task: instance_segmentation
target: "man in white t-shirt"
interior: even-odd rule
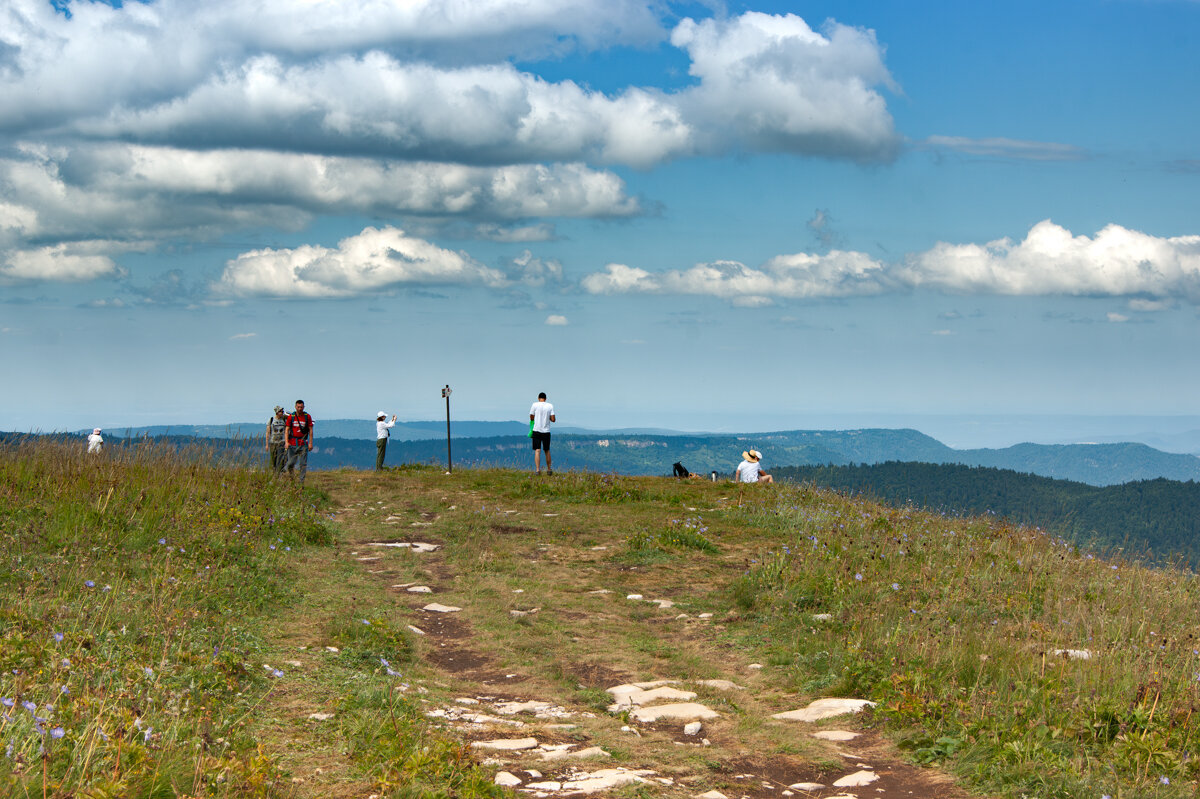
[[[532,446],[535,458],[535,474],[541,474],[540,454],[545,450],[547,474],[552,475],[550,448],[550,424],[556,421],[553,405],[546,401],[547,395],[542,391],[538,396],[538,401],[531,406],[530,413]]]
[[[394,427],[396,422],[397,417],[393,414],[390,421],[385,421],[387,417],[386,412],[380,410],[377,414],[377,449],[376,470],[382,470],[384,467],[384,463],[387,444],[390,434],[390,428]]]
[[[756,450],[751,449],[742,453],[743,460],[738,466],[735,472],[735,481],[745,483],[774,483],[771,475],[763,472],[760,462],[761,453]]]

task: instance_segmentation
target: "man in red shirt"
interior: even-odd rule
[[[296,400],[295,405],[295,412],[286,416],[287,430],[287,470],[290,474],[298,467],[299,479],[302,485],[306,475],[308,452],[313,449],[313,430],[314,424],[311,416],[304,411],[305,405],[304,400]]]

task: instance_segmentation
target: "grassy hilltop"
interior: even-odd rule
[[[1200,590],[1193,575],[1096,558],[1034,529],[893,509],[819,489],[569,473],[538,479],[517,471],[408,467],[379,474],[347,471],[310,474],[308,488],[153,443],[93,458],[46,440],[0,447],[0,784],[6,797],[385,797],[510,795],[491,781],[497,769],[535,768],[553,777],[567,767],[526,754],[486,766],[471,740],[533,734],[564,747],[598,745],[611,755],[602,765],[651,769],[659,778],[602,795],[684,797],[715,789],[729,796],[776,796],[789,780],[829,783],[853,743],[827,745],[808,736],[812,728],[835,727],[864,733],[877,771],[917,796],[1170,797],[1196,795],[1200,659],[1195,616]],[[666,727],[608,713],[606,687],[639,680],[674,679],[685,685],[718,677],[739,683],[737,692],[697,689],[719,718],[704,723],[704,747]],[[522,715],[525,731],[485,731],[453,719],[470,702],[545,699],[571,719],[568,730]],[[872,711],[811,726],[769,718],[824,696],[862,697],[878,703]],[[369,547],[373,541],[438,543],[436,552]],[[431,599],[464,609],[443,619],[419,609]],[[625,598],[670,599],[672,607]],[[407,590],[429,585],[432,597]]]

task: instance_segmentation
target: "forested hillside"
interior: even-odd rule
[[[1162,560],[1180,555],[1193,565],[1200,563],[1200,484],[1192,481],[1180,482],[1161,478],[1103,487],[995,468],[893,461],[874,465],[838,466],[803,466],[774,469],[775,478],[813,484],[876,498],[894,505],[910,504],[955,515],[994,514],[1060,534],[1078,543],[1093,543],[1102,550],[1122,549],[1128,555],[1148,553]]]

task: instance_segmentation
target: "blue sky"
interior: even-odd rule
[[[450,383],[457,418],[518,419],[539,390],[548,391],[562,424],[730,431],[907,422],[937,434],[945,419],[1193,415],[1200,384],[1195,342],[1200,338],[1200,64],[1191,35],[1200,28],[1200,1],[648,3],[631,0],[261,0],[252,18],[239,1],[94,3],[9,0],[0,9],[0,430],[247,421],[302,396],[316,418],[368,417],[381,407],[412,420],[441,416],[440,386]]]

